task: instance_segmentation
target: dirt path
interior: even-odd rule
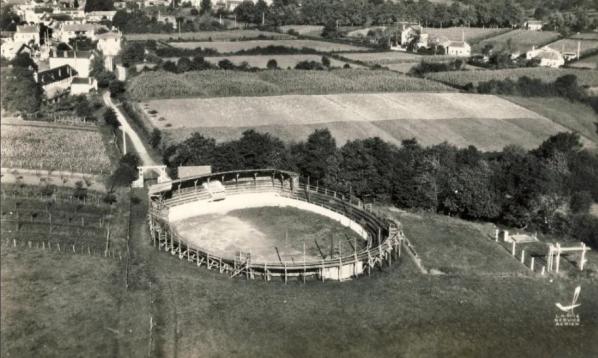
[[[135,149],[139,156],[143,165],[147,166],[154,165],[158,164],[153,160],[145,147],[144,143],[128,122],[126,118],[120,109],[113,102],[108,91],[103,95],[103,99],[106,105],[114,110],[116,114],[117,118],[123,129],[130,139],[133,144]]]

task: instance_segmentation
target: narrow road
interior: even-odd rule
[[[106,105],[114,110],[116,114],[118,120],[125,132],[129,137],[134,146],[136,151],[138,154],[143,165],[146,166],[157,165],[157,163],[152,159],[147,150],[143,142],[136,132],[133,129],[120,109],[113,102],[110,96],[110,92],[104,92],[103,99]]]

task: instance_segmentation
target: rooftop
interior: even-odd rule
[[[77,71],[72,68],[72,67],[68,65],[65,65],[44,71],[41,71],[37,73],[38,82],[43,86],[56,82],[60,81],[65,79],[76,75]]]

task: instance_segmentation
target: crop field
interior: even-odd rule
[[[279,30],[286,33],[290,30],[295,31],[301,35],[313,36],[320,37],[324,26],[320,25],[285,25],[279,27]]]
[[[578,69],[558,69],[538,67],[532,67],[530,68],[522,68],[478,71],[452,71],[432,73],[427,74],[426,78],[448,84],[458,86],[464,86],[469,83],[476,85],[480,82],[484,82],[492,80],[504,80],[508,78],[512,80],[516,80],[521,77],[526,76],[532,78],[539,79],[545,82],[551,82],[562,76],[569,74],[577,75],[579,85],[588,86],[598,86],[598,71]]]
[[[177,142],[186,138],[191,132],[196,131],[221,141],[237,139],[244,130],[252,128],[262,132],[268,132],[288,142],[303,140],[316,129],[325,127],[329,129],[340,145],[350,140],[377,136],[397,145],[403,140],[415,137],[424,145],[431,145],[445,141],[460,146],[474,145],[483,150],[498,150],[509,144],[517,144],[529,148],[535,147],[552,134],[567,130],[563,126],[522,107],[495,96],[451,93],[380,93],[376,94],[353,94],[309,96],[245,97],[228,98],[151,100],[141,104],[146,114],[155,111],[155,115],[145,117],[147,122],[163,131],[166,142]]]
[[[590,56],[569,64],[570,67],[581,68],[589,69],[598,70],[598,54],[592,56]]]
[[[480,42],[472,48],[472,52],[479,52],[485,45],[490,44],[498,48],[502,48],[506,47],[509,40],[510,40],[513,47],[513,52],[518,52],[523,53],[532,49],[533,45],[537,47],[556,41],[560,36],[558,32],[543,31],[513,30],[509,32],[492,37],[491,37]]]
[[[457,58],[452,56],[442,55],[420,55],[413,53],[394,51],[388,51],[384,52],[351,53],[342,53],[341,56],[354,61],[361,61],[372,65],[376,64],[383,65],[403,63],[418,63],[422,61],[437,62],[445,61]]]
[[[228,59],[236,65],[239,65],[245,62],[250,66],[264,69],[267,68],[267,64],[270,59],[275,59],[280,69],[293,69],[297,63],[304,61],[314,61],[320,63],[323,57],[319,55],[301,54],[295,55],[264,55],[232,56],[226,56],[204,57],[205,60],[213,64],[218,64],[218,62],[224,59]],[[347,63],[331,58],[329,58],[332,67],[341,67]],[[163,60],[177,61],[179,58],[163,58]],[[351,67],[356,68],[360,68],[361,66],[350,64]]]
[[[241,252],[251,253],[252,260],[270,262],[292,262],[301,262],[304,258],[304,245],[305,247],[305,260],[310,261],[317,261],[351,253],[356,242],[358,252],[366,242],[353,231],[324,216],[289,207],[263,207],[257,208],[234,210],[229,212],[192,217],[173,223],[173,227],[185,240],[214,254],[230,258]]]
[[[246,30],[211,31],[188,32],[178,33],[129,33],[125,34],[125,38],[130,41],[155,40],[176,40],[181,39],[187,41],[215,41],[232,41],[242,39],[247,39],[256,38],[260,36],[271,38],[284,40],[293,38],[293,36],[276,32],[263,31],[259,30],[248,29]]]
[[[189,49],[202,48],[208,48],[213,49],[223,54],[230,53],[257,48],[257,47],[280,46],[292,47],[297,49],[308,48],[318,51],[325,52],[343,52],[367,51],[368,48],[336,43],[312,40],[301,40],[260,40],[238,41],[211,41],[176,42],[176,41],[169,42],[170,45],[179,48]]]
[[[344,69],[328,71],[293,70],[267,71],[254,73],[233,71],[212,71],[190,72],[182,74],[174,74],[167,72],[152,72],[144,73],[130,80],[128,91],[132,98],[141,101],[157,98],[204,97],[253,96],[266,96],[290,94],[312,94],[381,92],[424,91],[454,91],[452,88],[434,81],[404,76],[393,72],[381,70],[377,71],[354,69]]]
[[[106,204],[102,201],[103,193],[85,190],[75,198],[76,190],[67,188],[58,188],[52,185],[44,186],[31,186],[2,183],[1,220],[2,224],[1,239],[12,244],[15,239],[18,246],[41,246],[57,248],[61,246],[63,251],[70,251],[83,252],[102,256],[106,250],[116,253],[126,251],[126,223],[128,219],[128,213],[119,206]]]
[[[6,124],[1,125],[1,167],[31,169],[62,170],[81,173],[105,174],[110,171],[111,165],[101,133],[96,128],[42,126]]]
[[[565,52],[577,53],[578,44],[579,42],[580,48],[580,55],[583,56],[590,51],[594,51],[598,50],[598,40],[572,39],[561,39],[549,44],[550,47],[564,53]]]

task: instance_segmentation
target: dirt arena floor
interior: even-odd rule
[[[305,243],[305,260],[310,262],[352,253],[356,244],[359,251],[366,242],[353,231],[326,217],[306,211],[288,207],[263,207],[258,208],[234,210],[225,214],[212,214],[193,217],[173,223],[174,229],[191,244],[219,256],[232,257],[242,252],[251,254],[252,260],[262,262],[303,261],[303,247]]]

